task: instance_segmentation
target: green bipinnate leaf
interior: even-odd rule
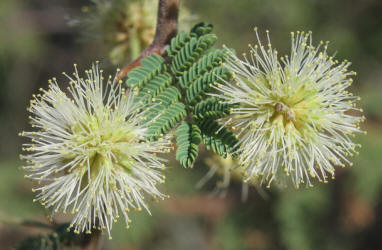
[[[178,102],[171,105],[160,114],[159,113],[157,118],[154,118],[153,122],[149,124],[148,131],[149,136],[150,134],[150,140],[155,140],[162,136],[168,132],[177,125],[177,123],[181,121],[184,117],[186,114],[185,105],[182,103]]]
[[[221,156],[226,157],[228,153],[232,153],[235,157],[236,152],[235,151],[237,146],[238,140],[234,133],[227,128],[222,126],[217,122],[211,119],[206,119],[201,121],[197,122],[201,131],[202,138],[204,143],[208,149],[213,151]]]
[[[225,104],[227,103],[222,103],[222,101],[217,98],[213,97],[210,97],[205,100],[198,103],[195,106],[193,113],[195,119],[205,119],[209,118],[216,119],[224,117],[230,114],[231,108],[235,107],[233,106],[235,105]]]
[[[225,67],[221,66],[217,67],[215,67],[212,71],[208,72],[207,72],[196,80],[189,86],[186,92],[186,102],[189,104],[193,105],[195,104],[202,99],[207,92],[211,91],[213,84],[221,83],[230,79],[231,78],[231,74]]]
[[[164,60],[161,56],[154,54],[148,56],[141,60],[141,66],[135,68],[129,72],[127,76],[128,78],[126,82],[126,85],[130,87],[141,87],[143,86],[165,69]]]
[[[189,167],[193,165],[198,154],[198,146],[202,140],[207,147],[220,155],[226,157],[228,153],[234,153],[237,141],[233,133],[227,128],[222,128],[216,120],[228,116],[234,105],[222,103],[225,101],[217,97],[208,97],[206,93],[215,91],[213,86],[220,86],[231,79],[231,74],[223,64],[228,56],[228,49],[211,49],[217,39],[216,35],[212,34],[212,25],[200,23],[192,28],[190,32],[181,32],[172,39],[163,58],[158,55],[151,55],[141,60],[141,65],[129,72],[127,82],[127,86],[136,88],[137,92],[136,100],[145,105],[145,110],[142,115],[147,124],[149,136],[149,140],[156,140],[183,122],[175,132],[177,147],[176,158],[182,166]]]
[[[177,129],[175,134],[176,136],[177,149],[176,154],[176,158],[180,163],[183,167],[188,167],[192,166],[198,154],[198,147],[202,139],[201,136],[201,132],[197,125],[191,124],[187,122],[183,122]]]
[[[202,22],[194,26],[189,33],[184,32],[180,32],[177,36],[172,39],[169,46],[166,51],[168,57],[172,58],[173,59],[176,55],[186,44],[188,42],[194,37],[198,38],[199,37],[206,34],[210,33],[212,30],[212,25],[208,24],[206,24]]]
[[[151,102],[153,97],[154,98],[159,94],[167,87],[171,84],[172,80],[172,79],[171,75],[167,73],[163,73],[153,77],[152,79],[148,81],[148,83],[141,88],[137,97],[137,101],[139,101],[143,103],[144,104]]]
[[[216,67],[219,67],[225,59],[227,55],[227,50],[214,50],[203,56],[198,62],[193,64],[192,67],[190,67],[188,71],[183,72],[183,75],[180,77],[178,77],[178,81],[181,87],[184,89],[188,88],[191,84],[193,82],[204,75],[203,74],[210,71]]]
[[[144,115],[144,120],[148,121],[149,122],[162,113],[172,104],[179,101],[181,94],[176,87],[170,87],[168,88],[167,88],[157,96],[156,97],[151,99],[152,103],[143,115]]]
[[[184,71],[191,67],[203,54],[207,50],[215,43],[217,39],[216,35],[212,34],[207,34],[198,38],[192,37],[189,41],[185,43],[184,47],[180,49],[178,53],[174,56],[172,61],[171,68],[173,74],[180,76],[182,75]]]

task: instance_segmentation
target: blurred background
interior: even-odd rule
[[[227,190],[225,199],[211,194],[217,182],[221,181],[221,177],[215,176],[199,190],[194,186],[207,172],[208,152],[203,151],[193,170],[184,169],[173,163],[167,174],[168,181],[162,189],[172,195],[170,199],[152,206],[152,217],[145,213],[132,214],[133,221],[129,230],[124,229],[123,223],[117,223],[113,231],[113,240],[104,242],[103,249],[152,250],[221,250],[270,249],[285,250],[329,250],[382,249],[382,168],[381,164],[382,144],[382,0],[218,0],[182,1],[181,29],[185,29],[200,20],[214,24],[215,32],[219,38],[219,47],[223,43],[240,53],[247,50],[247,44],[255,42],[254,26],[258,26],[260,31],[270,30],[273,45],[282,54],[289,53],[290,31],[312,30],[314,42],[330,40],[329,50],[340,60],[347,59],[353,63],[352,69],[358,73],[352,88],[353,93],[362,97],[361,105],[365,111],[366,121],[362,128],[368,131],[368,135],[357,136],[356,140],[363,145],[351,168],[338,169],[335,181],[309,189],[291,190],[259,190],[251,188],[246,202],[241,201],[241,184],[233,182]],[[72,0],[0,0],[0,249],[13,249],[21,240],[30,236],[49,232],[37,227],[20,226],[20,222],[26,219],[48,223],[45,217],[47,212],[38,204],[32,202],[31,184],[22,178],[24,174],[17,168],[22,164],[18,159],[22,141],[16,134],[25,129],[29,129],[26,108],[32,95],[41,87],[46,87],[48,78],[55,76],[64,83],[61,71],[71,72],[74,62],[84,69],[97,59],[114,75],[116,65],[123,66],[151,41],[156,13],[155,0],[112,0],[108,1]],[[68,221],[59,216],[58,221]]]

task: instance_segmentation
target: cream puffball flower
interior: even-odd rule
[[[38,186],[32,190],[38,193],[35,200],[51,210],[53,214],[70,212],[74,214],[71,226],[76,233],[84,232],[90,233],[93,228],[100,230],[106,230],[110,236],[111,225],[123,214],[127,228],[130,221],[128,214],[129,210],[134,209],[139,211],[143,209],[149,211],[146,202],[146,197],[156,200],[166,197],[156,188],[158,184],[164,181],[163,171],[164,167],[163,160],[156,155],[159,153],[168,152],[170,145],[168,138],[151,142],[147,141],[147,121],[142,121],[144,107],[134,100],[134,92],[125,93],[120,80],[119,84],[110,76],[105,79],[97,64],[90,69],[86,71],[86,78],[80,78],[75,64],[75,71],[72,76],[65,74],[69,81],[68,94],[61,90],[55,77],[50,81],[49,90],[42,90],[41,94],[35,95],[28,110],[33,115],[29,116],[34,132],[22,132],[21,135],[30,138],[31,142],[24,145],[24,150],[28,153],[20,157],[28,163],[23,168],[27,173],[26,178],[35,181]]]
[[[233,108],[231,116],[223,121],[237,131],[240,141],[239,162],[245,169],[244,181],[251,181],[255,179],[268,187],[275,182],[285,185],[291,181],[296,188],[303,184],[309,186],[313,185],[312,179],[317,179],[321,182],[327,182],[329,174],[334,178],[335,166],[351,165],[348,156],[352,156],[358,145],[351,140],[354,135],[361,132],[359,125],[365,118],[359,115],[363,110],[357,108],[355,102],[360,99],[347,90],[352,83],[351,77],[356,73],[348,71],[349,61],[339,62],[327,54],[327,43],[322,42],[316,48],[312,44],[311,32],[299,32],[291,34],[291,55],[278,58],[278,52],[272,47],[267,30],[267,45],[263,45],[256,30],[258,44],[254,46],[250,45],[250,54],[241,60],[231,51],[226,67],[233,72],[235,82],[215,86],[219,94],[212,94],[224,99],[226,103],[240,103],[239,107]]]

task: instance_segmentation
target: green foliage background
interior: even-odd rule
[[[368,132],[368,136],[360,136],[356,139],[363,145],[353,167],[338,170],[335,181],[306,190],[264,190],[250,189],[248,200],[241,203],[241,185],[235,182],[230,186],[225,199],[210,195],[220,177],[215,177],[199,191],[194,185],[209,171],[204,161],[210,156],[205,149],[199,152],[199,157],[193,170],[181,168],[173,158],[163,190],[172,194],[172,199],[153,205],[152,216],[142,213],[134,213],[131,227],[127,232],[120,223],[113,231],[113,241],[106,241],[104,249],[152,249],[157,250],[186,249],[240,249],[331,250],[382,249],[380,233],[382,229],[382,170],[380,157],[382,152],[382,51],[382,2],[378,0],[288,0],[194,0],[185,2],[191,13],[198,15],[200,20],[214,24],[214,31],[219,38],[217,48],[223,43],[241,53],[247,51],[247,44],[255,41],[253,27],[258,26],[260,31],[270,30],[273,46],[278,48],[281,55],[289,52],[289,31],[312,30],[314,41],[327,40],[331,41],[329,48],[340,59],[347,59],[353,62],[352,69],[358,73],[352,91],[361,97],[367,121],[363,126]],[[81,30],[67,26],[67,21],[81,14],[81,8],[91,2],[83,0],[0,0],[0,7],[0,228],[0,249],[12,249],[16,243],[30,235],[49,232],[38,228],[18,225],[24,218],[45,221],[45,212],[38,204],[32,203],[31,185],[22,178],[23,173],[18,170],[21,139],[16,136],[19,131],[28,128],[25,109],[31,96],[38,88],[48,86],[47,79],[56,76],[60,76],[62,71],[70,72],[76,62],[84,70],[91,61],[100,60],[105,68],[113,69],[104,48],[90,41],[84,42],[79,41]],[[57,221],[67,221],[68,218],[60,217]]]

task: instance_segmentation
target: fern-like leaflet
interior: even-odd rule
[[[218,97],[208,97],[205,93],[213,91],[213,84],[224,84],[231,79],[231,73],[223,66],[229,51],[225,49],[211,49],[217,39],[216,35],[212,34],[212,25],[200,23],[193,27],[189,33],[182,32],[172,39],[166,51],[165,59],[158,55],[151,55],[141,60],[141,65],[129,72],[126,85],[138,89],[136,100],[146,106],[143,119],[148,123],[149,140],[156,140],[178,126],[175,133],[177,146],[176,158],[182,166],[189,167],[193,165],[198,154],[198,146],[202,140],[207,148],[225,157],[229,153],[233,153],[237,139],[229,129],[221,126],[216,120],[228,116],[233,105],[225,104]]]
[[[202,139],[201,136],[201,132],[197,125],[188,123],[189,122],[183,122],[177,129],[175,133],[176,137],[177,149],[176,154],[176,158],[182,166],[187,167],[192,166],[198,154],[198,147]]]

